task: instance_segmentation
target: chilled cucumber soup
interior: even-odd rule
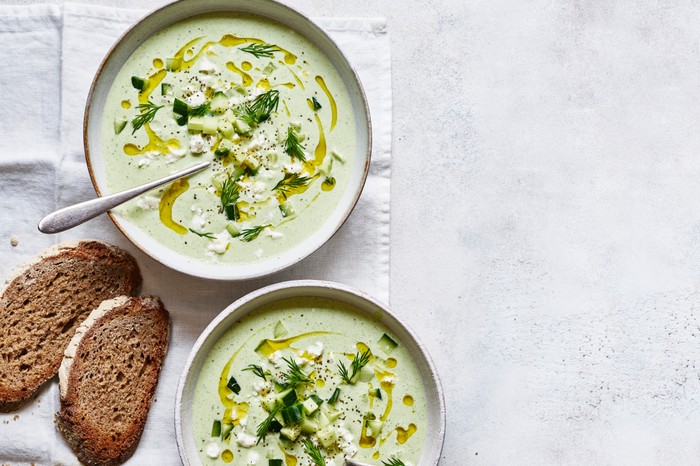
[[[355,162],[355,125],[348,93],[335,68],[317,47],[287,27],[257,16],[218,14],[194,17],[171,25],[146,40],[131,56],[116,77],[107,99],[101,128],[109,190],[115,192],[151,181],[206,160],[214,161],[211,168],[153,191],[117,209],[117,213],[171,249],[206,262],[249,263],[272,258],[294,247],[322,226],[342,198]]]
[[[194,393],[193,418],[195,442],[203,465],[244,464],[285,466],[323,464],[341,466],[345,457],[372,464],[395,464],[416,465],[419,460],[425,437],[426,399],[419,372],[406,348],[385,326],[346,304],[325,298],[305,297],[281,300],[253,311],[229,329],[212,348],[198,376]]]

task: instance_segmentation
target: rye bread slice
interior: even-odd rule
[[[88,465],[116,465],[125,461],[133,454],[144,428],[167,348],[169,335],[169,315],[158,298],[150,296],[120,297],[102,303],[79,328],[66,350],[59,374],[61,408],[56,417],[57,426],[81,462]]]
[[[53,246],[45,250],[16,272],[8,279],[0,297],[0,412],[13,411],[33,395],[50,379],[57,373],[65,349],[78,326],[102,301],[118,296],[136,294],[141,284],[141,276],[135,260],[126,252],[116,247],[100,241],[87,240],[74,243]]]

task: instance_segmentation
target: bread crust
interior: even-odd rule
[[[56,425],[81,462],[87,465],[119,465],[131,457],[137,446],[145,425],[159,376],[167,351],[170,331],[169,315],[159,298],[151,296],[121,297],[104,302],[92,312],[82,327],[77,331],[66,350],[59,375],[61,390],[61,410],[56,415]],[[123,338],[106,338],[100,331],[116,322],[121,330],[130,323],[147,317],[147,328],[156,339],[151,346],[147,345],[144,334],[135,336],[143,339],[148,352],[145,365],[137,380],[126,379],[120,387],[112,386],[102,393],[89,393],[80,382],[83,375],[90,373],[90,387],[97,391],[101,389],[100,385],[92,383],[95,371],[105,373],[103,366],[99,365],[97,352],[117,351],[123,355]],[[100,420],[109,423],[110,419],[94,419],[100,413],[92,403],[102,395],[116,401],[126,391],[138,391],[138,406],[133,416],[128,419],[117,440],[108,431],[97,429]],[[107,379],[114,371],[127,372],[126,367],[112,367],[104,374]]]
[[[136,261],[125,251],[113,245],[97,240],[84,240],[49,247],[20,267],[7,279],[0,295],[0,377],[0,412],[14,411],[36,394],[58,371],[65,345],[72,336],[79,324],[89,313],[95,304],[80,301],[79,294],[72,296],[61,294],[55,283],[57,276],[62,276],[64,280],[82,266],[87,270],[86,274],[97,271],[103,273],[111,272],[119,275],[114,278],[115,285],[108,289],[82,289],[81,292],[97,302],[120,295],[132,295],[137,293],[141,284],[141,276]],[[36,332],[26,335],[27,321],[41,318],[46,328],[36,325]],[[38,311],[28,299],[35,295],[41,297],[41,307]],[[80,288],[76,279],[76,290]]]

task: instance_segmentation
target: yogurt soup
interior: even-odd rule
[[[245,316],[224,334],[210,352],[197,379],[192,410],[195,441],[202,463],[207,465],[232,463],[271,466],[317,465],[342,466],[345,457],[376,465],[415,465],[419,461],[425,438],[426,398],[419,372],[407,350],[385,326],[346,304],[325,297],[287,298],[260,308]]]
[[[102,133],[109,189],[115,192],[159,178],[204,160],[214,160],[212,168],[144,195],[118,209],[117,213],[173,250],[200,260],[230,263],[249,263],[271,258],[294,247],[323,225],[342,197],[355,161],[356,130],[349,96],[335,68],[317,47],[288,27],[257,16],[221,13],[194,17],[171,25],[146,40],[132,55],[116,77],[105,104]]]

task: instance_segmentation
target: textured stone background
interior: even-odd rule
[[[482,1],[295,0],[287,2],[310,16],[387,16],[392,42],[394,113],[391,300],[395,311],[406,318],[432,352],[443,382],[448,410],[447,435],[442,464],[700,464],[700,326],[698,286],[700,266],[700,3],[689,1],[486,0]],[[112,6],[145,7],[141,0],[98,0]]]

